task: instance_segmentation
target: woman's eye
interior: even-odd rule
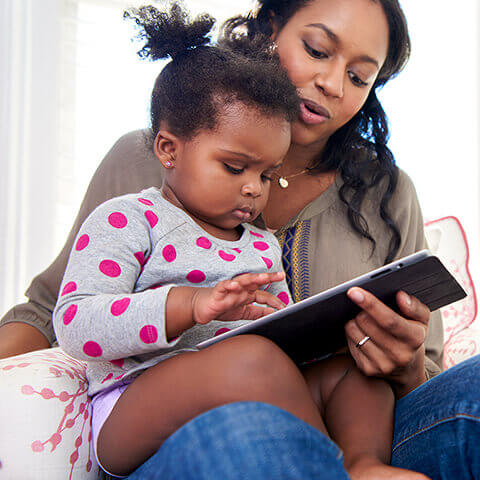
[[[243,173],[244,169],[242,168],[236,168],[226,163],[224,163],[225,168],[231,173],[235,175],[239,175],[239,174]]]
[[[272,177],[268,175],[264,174],[261,175],[262,181],[267,182],[272,181]]]
[[[349,76],[353,84],[360,87],[364,87],[368,85],[368,83],[360,79],[355,73],[351,72],[349,72]]]
[[[308,43],[304,41],[304,47],[307,52],[311,57],[319,59],[328,58],[328,54],[325,54],[327,53],[315,49],[311,47]]]

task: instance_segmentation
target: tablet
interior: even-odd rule
[[[360,312],[360,308],[347,297],[346,293],[352,286],[359,286],[372,293],[393,310],[398,311],[395,299],[396,292],[402,290],[416,297],[432,311],[466,297],[466,293],[437,257],[433,256],[428,250],[422,250],[306,299],[198,344],[198,348],[202,349],[227,338],[241,334],[255,334],[267,337],[283,349],[296,363],[301,364],[327,356],[347,344],[343,326]]]

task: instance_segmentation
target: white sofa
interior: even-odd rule
[[[0,361],[0,477],[5,480],[47,479],[52,480],[90,480],[101,477],[92,449],[90,422],[91,409],[84,364],[70,357],[57,348],[29,353]],[[473,283],[468,270],[468,247],[463,229],[455,217],[446,217],[426,223],[426,231],[432,251],[437,254],[456,277],[468,293],[467,298],[443,309],[445,337],[444,366],[448,368],[480,351],[480,328],[475,320],[477,312],[477,302]]]

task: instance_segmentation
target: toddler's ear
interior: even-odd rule
[[[158,133],[155,139],[154,144],[154,152],[156,156],[160,161],[165,168],[171,168],[174,164],[177,153],[179,149],[180,143],[180,139],[167,130],[161,129]]]

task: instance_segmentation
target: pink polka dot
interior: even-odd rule
[[[100,262],[99,266],[99,270],[104,274],[107,276],[112,277],[118,277],[121,273],[121,269],[117,262],[116,262],[112,260],[104,260]]]
[[[111,363],[121,368],[123,367],[124,363],[124,359],[115,359],[117,360],[113,360],[109,363]]]
[[[212,245],[211,241],[208,238],[204,237],[199,237],[196,241],[196,245],[202,248],[206,249],[210,249]]]
[[[110,214],[108,218],[108,223],[112,226],[119,229],[124,228],[127,224],[128,223],[127,219],[125,215],[119,212],[115,212],[111,214]]]
[[[155,226],[158,222],[158,217],[153,211],[149,210],[144,214],[151,228],[154,228]]]
[[[289,299],[288,294],[284,291],[282,292],[280,292],[277,296],[281,301],[287,305],[289,304]]]
[[[76,243],[76,245],[75,247],[77,251],[80,251],[84,249],[89,243],[89,237],[87,234],[83,234],[85,235],[80,236]]]
[[[241,249],[237,248],[233,248],[232,250],[237,251],[235,252],[240,253],[243,251]]]
[[[206,278],[206,276],[203,271],[198,270],[193,270],[188,273],[186,277],[189,282],[194,283],[199,283],[203,282]]]
[[[227,332],[231,330],[230,329],[225,327],[223,327],[219,329],[215,332],[214,336],[217,336]]]
[[[74,291],[76,291],[77,287],[76,283],[72,281],[73,282],[68,282],[64,287],[61,293],[61,296],[65,295]]]
[[[118,316],[124,313],[127,309],[130,303],[131,299],[127,297],[113,302],[110,309],[112,315],[117,316]]]
[[[224,260],[229,262],[235,260],[236,258],[236,256],[232,254],[229,254],[225,252],[222,250],[221,249],[218,253],[221,259],[222,258]]]
[[[156,327],[152,325],[146,325],[140,330],[139,335],[141,341],[147,344],[155,343],[157,341],[158,337],[158,332]]]
[[[268,269],[270,269],[273,265],[273,264],[272,260],[266,257],[261,257],[262,259],[265,263]]]
[[[67,325],[71,323],[75,316],[78,308],[77,305],[73,304],[74,305],[69,306],[65,312],[63,316],[63,321],[64,325]]]
[[[103,383],[109,380],[113,377],[113,373],[109,373],[102,381],[101,383]]]
[[[269,245],[265,242],[258,241],[253,243],[254,248],[258,249],[259,250],[264,251],[268,249],[269,249]]]
[[[142,267],[146,262],[145,261],[144,253],[140,251],[135,253],[134,254],[134,255],[137,260]]]
[[[177,255],[176,251],[173,245],[168,245],[163,248],[162,253],[162,254],[164,258],[167,262],[171,262],[175,260]]]
[[[261,238],[264,238],[263,235],[260,234],[250,230],[250,232],[253,236]]]
[[[153,202],[150,201],[150,200],[143,198],[139,198],[138,201],[143,204],[149,206],[153,206]]]
[[[93,341],[87,341],[83,346],[83,352],[87,355],[91,357],[97,357],[101,356],[103,352],[102,349],[98,343]]]

